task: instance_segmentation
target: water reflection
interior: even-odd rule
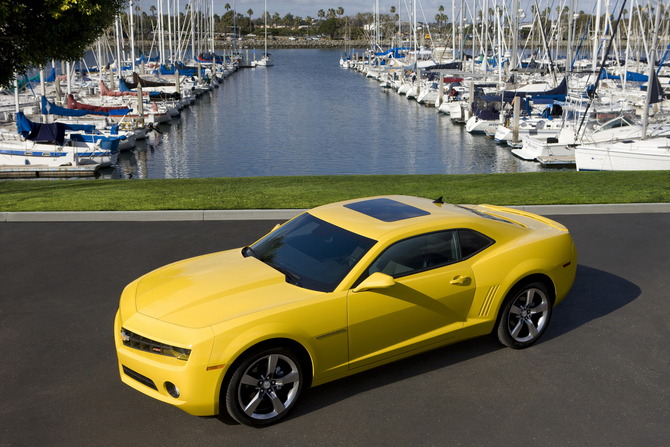
[[[376,81],[365,78],[361,73],[338,67],[339,50],[276,50],[273,54],[277,63],[274,67],[241,70],[227,79],[219,89],[206,93],[188,108],[184,109],[180,121],[159,127],[161,134],[153,133],[130,154],[123,154],[112,178],[175,178],[329,174],[459,174],[543,171],[539,164],[516,159],[506,146],[499,146],[485,136],[468,134],[462,125],[453,124],[448,116],[437,114],[433,107],[424,107],[393,92],[384,92]]]

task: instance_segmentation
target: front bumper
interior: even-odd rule
[[[226,368],[207,371],[208,363],[214,338],[213,333],[210,328],[188,330],[136,314],[123,323],[124,327],[132,331],[162,342],[179,346],[188,346],[192,351],[188,361],[142,351],[125,346],[120,338],[122,325],[120,312],[117,312],[114,325],[114,335],[120,376],[124,383],[150,397],[175,406],[192,415],[205,416],[219,414],[219,391]],[[178,398],[171,397],[167,387],[168,382],[173,384],[181,391]],[[185,338],[191,339],[185,344]]]

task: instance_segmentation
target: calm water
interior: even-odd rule
[[[118,178],[183,178],[331,174],[457,174],[543,171],[539,164],[516,159],[506,146],[500,146],[484,136],[467,134],[463,125],[452,124],[450,118],[393,92],[385,93],[376,82],[355,71],[339,67],[340,52],[332,50],[274,50],[272,54],[276,64],[272,67],[240,70],[226,79],[220,88],[205,94],[189,108],[183,110],[181,119],[176,123],[158,127],[162,134],[152,134],[132,152],[121,156],[118,169],[104,176]],[[253,49],[248,52],[253,59]]]

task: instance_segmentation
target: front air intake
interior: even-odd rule
[[[124,365],[122,365],[124,373],[129,377],[135,380],[148,387],[158,391],[156,386],[152,380],[132,370]]]

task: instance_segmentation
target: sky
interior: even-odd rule
[[[282,17],[289,13],[295,16],[317,18],[319,9],[326,11],[331,8],[336,10],[341,6],[344,10],[345,15],[354,16],[358,13],[373,12],[375,0],[268,0],[267,7],[272,16],[276,11]],[[226,11],[225,5],[229,4],[231,8],[246,16],[249,9],[253,10],[252,19],[262,17],[265,3],[261,0],[213,0],[215,14],[223,15]],[[425,16],[425,21],[433,22],[440,5],[444,6],[444,12],[451,23],[452,19],[452,0],[417,0],[417,20],[423,22]],[[398,10],[400,6],[403,21],[408,19],[407,10],[411,5],[412,0],[379,0],[380,14],[388,14],[392,5]],[[591,13],[596,0],[575,0],[575,9]],[[569,0],[536,0],[541,9],[549,5],[554,9],[562,3],[569,7]],[[135,4],[140,4],[147,14],[151,5],[156,6],[158,0],[134,0]],[[534,0],[519,0],[520,8],[525,9],[529,17],[530,5],[534,4]],[[179,2],[179,9],[183,12],[188,0],[171,0],[173,5]],[[456,14],[459,14],[461,0],[456,0]],[[631,10],[632,0],[628,0],[627,9]],[[196,2],[205,1],[211,6],[212,0],[196,0]],[[166,0],[164,0],[163,10],[167,13]],[[493,0],[489,0],[489,7],[493,7]],[[471,6],[474,0],[468,0]],[[617,0],[610,0],[611,5]],[[511,0],[506,0],[507,3],[511,4]],[[499,4],[502,0],[498,0]]]

